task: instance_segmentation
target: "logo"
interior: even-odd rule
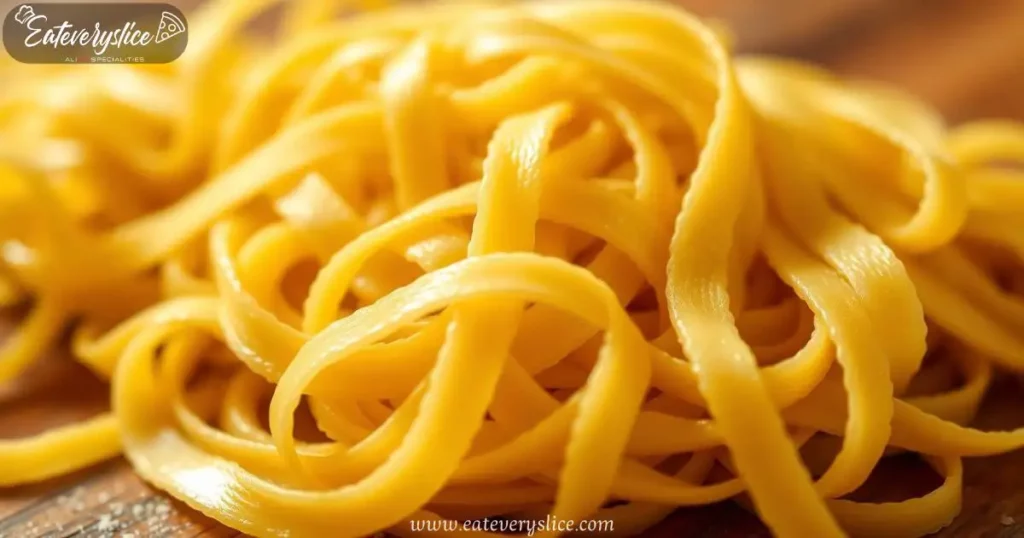
[[[8,13],[3,24],[3,41],[5,49],[15,60],[25,63],[79,63],[92,64],[115,63],[167,63],[176,59],[183,53],[187,45],[188,29],[187,21],[181,11],[169,4],[144,3],[32,3],[17,6]]]

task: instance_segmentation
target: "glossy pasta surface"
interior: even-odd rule
[[[0,441],[0,487],[45,480],[123,454],[143,479],[230,527],[257,536],[313,537],[418,534],[412,521],[493,518],[609,519],[622,537],[649,529],[677,508],[736,498],[780,537],[921,536],[943,528],[960,510],[963,457],[1009,452],[1024,445],[1024,431],[984,432],[970,427],[995,370],[1024,371],[1024,125],[988,121],[949,129],[932,109],[895,89],[844,79],[789,60],[733,56],[723,32],[671,6],[628,0],[545,0],[532,3],[428,2],[335,15],[341,6],[309,0],[287,3],[279,36],[270,40],[246,32],[247,23],[275,4],[269,1],[216,0],[191,17],[189,49],[168,65],[80,67],[0,66],[0,157],[0,304],[31,303],[31,311],[0,350],[0,383],[14,378],[72,328],[72,355],[111,383],[112,412],[26,439]],[[918,452],[944,479],[924,497],[886,503],[849,501],[885,455]]]

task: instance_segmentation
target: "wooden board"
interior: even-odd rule
[[[827,65],[847,74],[869,76],[897,83],[938,105],[953,121],[979,117],[1003,116],[1024,120],[1024,0],[893,0],[780,0],[786,11],[806,11],[786,17],[785,32],[770,28],[771,16],[750,11],[762,3],[744,0],[721,1],[690,0],[698,11],[732,20],[741,31],[740,48],[780,51]],[[86,536],[217,538],[240,535],[151,489],[134,476],[125,461],[116,460],[46,484],[0,490],[0,538]],[[106,405],[106,387],[85,369],[56,351],[10,386],[0,386],[0,438],[15,438],[101,411]],[[1013,454],[967,461],[962,514],[938,536],[945,538],[1024,538],[1024,450]],[[680,510],[648,535],[661,537],[730,538],[769,536],[757,519],[730,502],[713,506]],[[922,493],[935,485],[936,479],[916,457],[896,457],[884,461],[886,481],[865,486],[894,499]],[[1024,391],[1016,379],[999,381],[979,420],[979,427],[1001,429],[1024,425]]]

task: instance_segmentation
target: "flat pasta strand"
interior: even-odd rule
[[[946,526],[960,512],[964,457],[988,456],[1024,447],[1024,429],[990,432],[970,428],[997,370],[1024,371],[1024,125],[993,120],[947,128],[934,110],[893,88],[844,80],[797,62],[762,57],[734,58],[724,32],[668,5],[622,0],[368,4],[339,18],[345,2],[289,2],[275,39],[253,39],[246,24],[277,3],[215,0],[194,15],[188,51],[174,64],[91,69],[3,64],[12,89],[0,97],[0,231],[0,306],[32,305],[0,350],[0,383],[15,379],[71,327],[70,354],[111,386],[112,412],[26,438],[0,441],[0,487],[42,481],[123,454],[146,481],[235,530],[258,536],[492,535],[458,526],[482,518],[608,522],[607,535],[630,536],[656,525],[676,508],[736,499],[778,536],[922,536]],[[943,480],[922,497],[884,504],[851,500],[884,457],[898,452],[918,453]],[[535,527],[540,536],[559,536],[565,528]]]

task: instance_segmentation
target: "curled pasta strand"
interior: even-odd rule
[[[305,0],[287,4],[281,31],[273,41],[248,35],[247,25],[277,3],[216,0],[195,14],[188,50],[176,63],[91,70],[0,63],[0,75],[14,82],[0,96],[0,206],[0,305],[32,305],[0,352],[0,381],[20,375],[71,326],[70,354],[111,386],[112,412],[21,439],[0,441],[0,486],[42,481],[123,453],[143,479],[228,526],[255,536],[423,535],[420,524],[450,525],[479,518],[609,520],[617,537],[640,533],[681,507],[734,499],[778,536],[921,536],[947,525],[960,510],[964,457],[990,456],[1024,447],[1024,430],[980,431],[971,425],[998,369],[1021,370],[1024,356],[1024,223],[1021,219],[1024,127],[993,120],[947,128],[937,111],[891,87],[839,78],[793,61],[733,57],[728,32],[665,4],[619,0],[381,4],[339,17],[346,4]],[[902,451],[920,454],[944,480],[933,492],[898,502],[849,501],[885,457]]]

